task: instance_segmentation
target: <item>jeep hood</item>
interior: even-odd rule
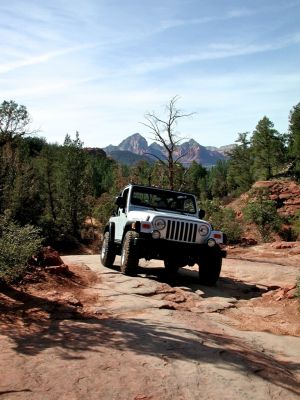
[[[161,210],[134,210],[128,212],[127,217],[129,220],[133,220],[146,221],[152,222],[153,218],[158,216],[164,218],[173,219],[171,218],[178,219],[193,222],[199,222],[203,221],[201,220],[195,216],[187,215],[189,214],[183,214],[179,212],[165,212]]]

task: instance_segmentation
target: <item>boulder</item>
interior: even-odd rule
[[[43,247],[37,256],[37,262],[39,266],[47,267],[50,266],[60,266],[64,264],[58,252],[48,245],[47,247]]]

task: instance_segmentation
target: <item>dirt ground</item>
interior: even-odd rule
[[[137,277],[126,277],[119,272],[118,259],[113,269],[101,267],[98,255],[64,256],[63,261],[69,267],[52,267],[27,275],[20,286],[0,286],[0,399],[50,400],[65,399],[145,400],[204,399],[295,399],[300,397],[300,324],[299,301],[294,295],[296,278],[300,275],[300,242],[289,244],[264,245],[245,248],[230,248],[222,269],[221,277],[216,286],[208,287],[198,285],[196,268],[184,268],[172,279],[167,277],[161,263],[156,261],[142,263]]]

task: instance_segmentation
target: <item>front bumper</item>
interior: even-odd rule
[[[208,250],[207,244],[189,243],[171,241],[164,239],[154,239],[149,235],[134,239],[134,244],[137,248],[139,258],[152,259],[158,259],[163,260],[170,257],[182,260],[196,259],[204,252]],[[220,247],[216,244],[215,249],[220,253],[220,257],[225,258],[226,256],[226,251],[220,249]]]

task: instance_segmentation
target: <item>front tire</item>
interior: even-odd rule
[[[222,259],[221,252],[218,246],[213,248],[207,248],[204,254],[201,255],[198,262],[199,268],[199,279],[200,283],[204,285],[211,286],[215,284],[219,278],[221,270],[222,264]]]
[[[135,239],[139,237],[138,233],[134,231],[128,231],[125,235],[123,242],[122,250],[121,255],[121,272],[125,274],[126,275],[132,275],[130,276],[136,275],[139,261],[138,253],[137,248],[134,243]]]
[[[110,234],[109,232],[105,232],[103,239],[102,247],[100,257],[102,265],[106,267],[112,267],[116,256],[116,252],[114,243],[115,242],[111,241]]]

